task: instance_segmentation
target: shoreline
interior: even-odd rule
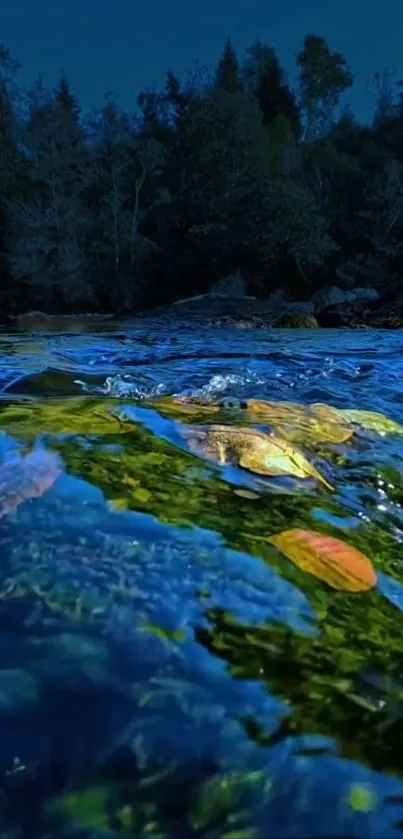
[[[278,299],[260,299],[252,297],[227,297],[211,294],[206,294],[196,298],[178,301],[174,303],[156,307],[136,317],[167,317],[173,320],[188,319],[199,323],[204,322],[212,327],[228,326],[253,329],[270,328],[294,328],[310,329],[315,328],[346,329],[394,329],[403,327],[403,301],[398,300],[379,306],[354,307],[349,304],[318,310],[311,301],[293,301]]]
[[[310,303],[294,302],[277,305],[269,300],[259,300],[255,298],[215,298],[205,297],[161,305],[146,311],[127,314],[97,313],[52,314],[41,311],[29,311],[0,322],[2,332],[10,329],[19,333],[45,332],[85,332],[135,321],[143,322],[156,319],[182,324],[187,321],[210,329],[228,327],[242,329],[358,329],[398,329],[403,327],[403,312],[392,305],[375,310],[368,309],[361,313],[340,310],[334,323],[325,312],[323,316],[313,313]]]

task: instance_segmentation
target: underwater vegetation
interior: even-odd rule
[[[1,831],[3,837],[36,836],[264,839],[268,837],[401,836],[403,827],[403,579],[402,556],[403,512],[403,425],[380,412],[337,407],[323,402],[160,396],[139,400],[89,395],[2,401],[0,408],[0,713]]]

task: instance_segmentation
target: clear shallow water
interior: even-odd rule
[[[290,399],[310,402],[331,400],[333,404],[384,411],[386,405],[390,414],[402,417],[403,337],[399,332],[384,331],[316,330],[250,330],[172,327],[149,320],[125,325],[125,330],[102,334],[41,336],[1,336],[0,379],[3,393],[35,394],[41,377],[46,383],[48,395],[88,393],[144,398],[159,394],[188,394],[215,397]]]
[[[1,428],[0,457],[4,464],[37,441],[61,455],[63,471],[41,496],[20,504],[0,520],[0,717],[1,827],[3,836],[149,837],[255,839],[266,837],[401,836],[403,819],[403,635],[403,569],[401,563],[403,524],[403,437],[362,436],[352,445],[307,450],[336,488],[332,495],[310,481],[266,481],[234,466],[220,467],[192,454],[179,436],[180,422],[192,423],[192,416],[177,419],[167,397],[198,397],[208,403],[226,400],[222,415],[201,416],[197,422],[234,422],[230,400],[260,399],[326,403],[336,407],[378,411],[403,424],[403,334],[399,332],[205,330],[147,321],[118,324],[113,332],[83,335],[0,336]],[[335,591],[297,568],[267,545],[266,536],[293,527],[322,530],[356,545],[372,559],[379,573],[377,590],[355,595]]]

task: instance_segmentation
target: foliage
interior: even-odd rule
[[[289,86],[285,73],[273,48],[256,41],[248,50],[244,68],[245,85],[250,94],[256,96],[262,116],[262,121],[264,125],[268,126],[280,118],[284,118],[295,137],[299,139],[301,132],[300,111],[296,103],[295,97]]]
[[[306,134],[310,139],[314,136],[320,136],[328,130],[335,109],[339,102],[341,95],[353,84],[353,75],[346,65],[345,59],[340,53],[330,50],[324,38],[310,34],[305,37],[303,48],[297,56],[297,63],[300,73],[299,78],[300,104],[305,116],[306,123],[305,128]]]
[[[359,551],[340,540],[312,531],[293,529],[276,535],[269,538],[269,542],[281,551],[302,570],[319,578],[335,589],[353,592],[367,591],[376,585],[377,578],[371,561]]]
[[[239,62],[230,40],[228,39],[225,45],[223,54],[218,63],[215,79],[215,87],[219,90],[223,90],[232,93],[242,93],[243,87]]]
[[[25,163],[28,167],[31,181],[24,197],[19,200],[9,199],[10,227],[7,243],[12,271],[16,280],[32,283],[38,287],[46,308],[56,304],[64,306],[90,299],[92,295],[86,276],[86,261],[83,247],[86,223],[83,199],[84,175],[85,167],[84,140],[79,121],[79,107],[63,76],[58,87],[51,96],[44,89],[40,82],[29,92],[27,120],[21,132],[21,141]]]
[[[372,127],[360,126],[348,109],[337,111],[354,79],[345,59],[320,36],[308,34],[297,56],[298,86],[293,91],[274,47],[256,39],[240,59],[229,39],[212,75],[197,64],[182,81],[169,70],[163,90],[140,91],[137,114],[123,112],[111,94],[98,111],[84,114],[64,75],[53,92],[46,90],[41,79],[26,93],[17,87],[18,64],[4,46],[0,52],[0,268],[4,311],[32,308],[59,311],[134,311],[143,306],[207,291],[211,283],[239,269],[252,292],[266,295],[281,285],[301,298],[309,295],[313,287],[339,282],[380,287],[388,276],[399,277],[403,271],[402,159],[403,109],[389,76],[376,79],[377,100]]]
[[[91,250],[92,281],[96,288],[99,299],[109,300],[115,310],[132,310],[137,302],[141,289],[140,284],[145,282],[152,269],[152,259],[158,251],[158,243],[141,232],[141,227],[151,209],[169,201],[169,195],[160,181],[166,155],[164,147],[156,138],[139,136],[134,124],[127,115],[121,112],[113,98],[107,97],[104,106],[87,121],[87,134],[90,140],[91,154],[88,166],[86,186],[86,199],[98,207],[98,211],[92,218],[88,234],[88,246]]]

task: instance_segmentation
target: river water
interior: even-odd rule
[[[153,837],[161,839],[243,839],[323,837],[400,837],[403,833],[403,436],[380,427],[358,428],[348,442],[303,442],[302,449],[334,491],[309,478],[272,479],[194,449],[181,428],[244,425],[247,400],[275,401],[377,412],[403,426],[403,333],[390,331],[213,329],[148,319],[115,323],[93,333],[40,335],[0,333],[0,835],[6,839],[25,837]],[[316,531],[339,538],[368,556],[377,572],[377,584],[371,590],[352,593],[336,589],[295,565],[267,541],[270,536],[294,528]],[[45,469],[21,466],[32,449]],[[269,432],[264,423],[248,419],[248,426]]]

